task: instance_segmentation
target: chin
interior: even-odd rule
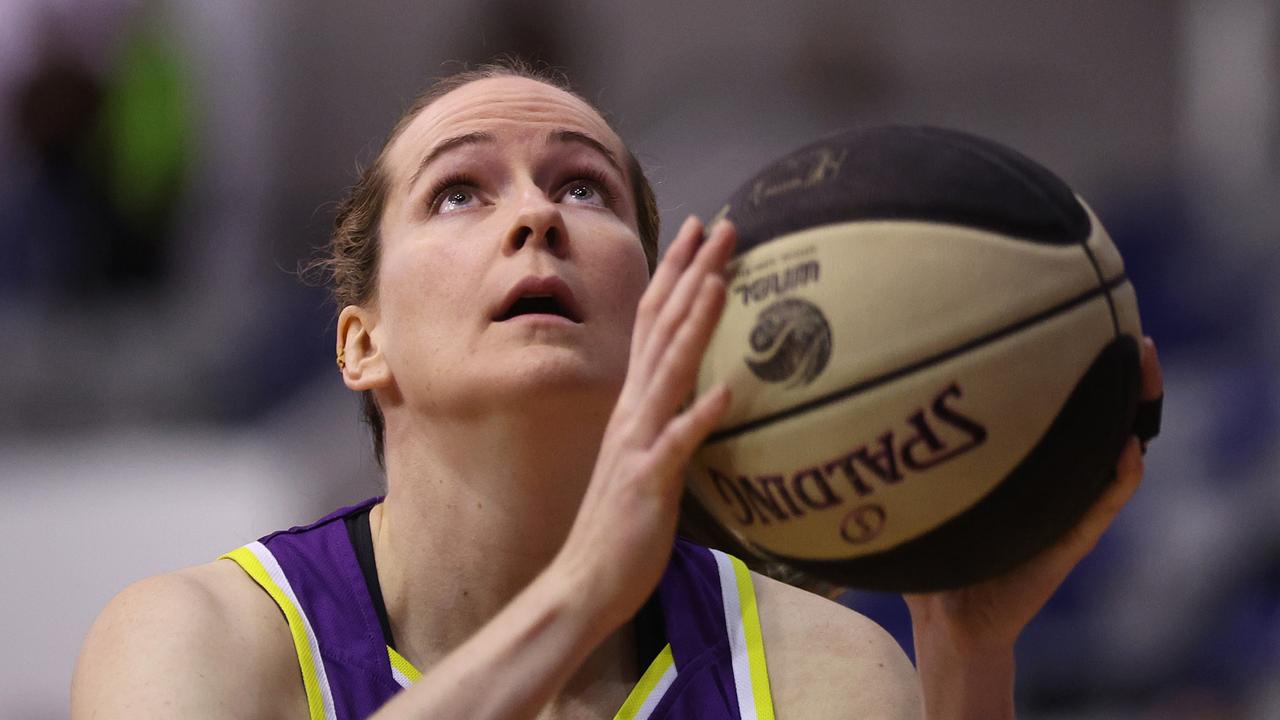
[[[595,398],[612,406],[625,378],[625,363],[602,363],[600,359],[583,357],[581,353],[566,348],[548,347],[532,347],[521,350],[515,362],[508,364],[500,379],[495,379],[495,386],[504,394],[514,398],[526,398],[539,402],[569,399],[579,402]]]

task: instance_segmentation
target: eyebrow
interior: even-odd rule
[[[604,157],[621,176],[626,176],[614,153],[600,141],[584,133],[571,130],[558,130],[548,136],[548,143],[558,142],[583,144],[593,149]]]
[[[413,186],[421,175],[430,164],[444,154],[464,146],[494,142],[495,138],[489,133],[477,131],[448,138],[434,146],[423,158],[409,180],[409,187]],[[585,145],[600,154],[620,174],[626,176],[614,153],[603,143],[587,134],[578,131],[563,129],[552,132],[547,139],[548,144],[557,143],[569,143]]]
[[[455,136],[447,139],[439,143],[431,149],[421,161],[409,180],[409,186],[412,187],[420,176],[428,166],[442,155],[463,146],[494,142],[494,137],[487,133],[478,131]]]

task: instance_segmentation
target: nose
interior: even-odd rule
[[[564,257],[568,251],[567,236],[559,206],[549,198],[539,189],[530,188],[521,194],[515,217],[507,234],[504,249],[507,254],[512,254],[528,246],[540,247],[559,257]]]

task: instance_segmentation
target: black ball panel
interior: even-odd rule
[[[1086,239],[1092,229],[1088,215],[1066,183],[1037,163],[1002,145],[960,131],[924,126],[889,126],[846,132],[809,145],[774,162],[738,189],[727,203],[728,216],[738,228],[739,254],[782,235],[825,224],[858,220],[917,220],[952,223],[998,232],[1020,239],[1055,244],[1076,244]]]

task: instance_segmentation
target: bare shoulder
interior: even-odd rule
[[[779,719],[813,717],[840,718],[920,718],[923,712],[915,670],[895,640],[872,620],[825,598],[755,573],[751,574],[757,600],[775,710]]]
[[[306,701],[287,623],[271,598],[231,561],[222,560],[138,581],[118,594],[99,615],[83,644],[72,685],[72,718],[158,717],[276,717],[305,715]]]

